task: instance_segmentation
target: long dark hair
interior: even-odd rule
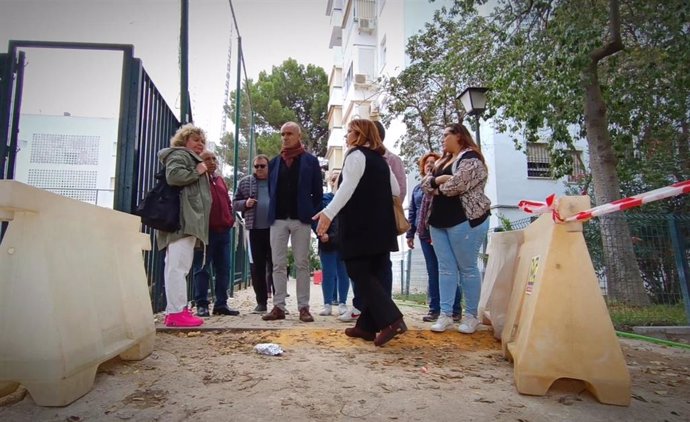
[[[485,159],[479,148],[473,139],[468,129],[462,123],[454,123],[447,126],[448,132],[459,136],[459,142],[460,150],[469,149],[477,153],[481,162],[486,166]],[[443,157],[437,161],[434,168],[436,169],[443,168],[452,158],[452,154],[444,151]]]

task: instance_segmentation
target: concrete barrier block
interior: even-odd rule
[[[59,196],[15,181],[0,181],[0,218],[11,221],[0,246],[0,382],[18,382],[25,386],[38,405],[65,406],[91,390],[98,365],[119,354],[125,359],[142,359],[152,352],[155,332],[142,251],[151,248],[148,236],[140,232],[139,217]]]

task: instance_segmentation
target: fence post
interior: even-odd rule
[[[407,253],[407,257],[406,280],[405,293],[408,297],[410,293],[411,274],[411,270],[412,250],[408,248]]]
[[[681,232],[676,223],[676,216],[671,214],[666,217],[667,218],[670,235],[672,240],[672,244],[674,252],[681,290],[685,307],[686,319],[690,324],[690,270],[688,267],[688,262],[685,257],[685,243]]]

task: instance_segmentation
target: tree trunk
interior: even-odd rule
[[[679,136],[678,141],[677,153],[680,158],[680,164],[683,176],[690,173],[690,131],[687,117],[683,119],[681,126],[681,132]],[[679,178],[679,182],[684,179]]]
[[[584,112],[593,184],[597,205],[604,204],[621,198],[619,181],[616,167],[617,161],[608,131],[607,111],[598,80],[597,62],[593,60],[583,73],[583,82],[585,90]],[[628,225],[622,214],[614,214],[610,216],[600,217],[601,232],[606,271],[608,298],[611,300],[637,306],[643,306],[650,303],[643,284],[634,250]]]

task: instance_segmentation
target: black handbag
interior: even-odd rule
[[[154,229],[167,232],[176,232],[180,227],[180,195],[181,187],[173,186],[168,184],[166,179],[165,166],[155,175],[156,183],[139,204],[133,214],[140,216],[142,224],[146,225]]]

